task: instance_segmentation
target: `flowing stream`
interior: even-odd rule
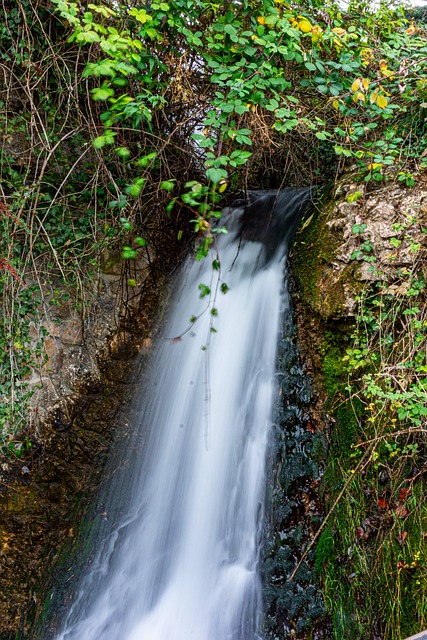
[[[209,260],[187,265],[175,289],[168,320],[141,387],[135,440],[126,443],[126,472],[113,475],[103,513],[103,533],[66,614],[58,640],[260,640],[262,636],[262,590],[257,568],[262,540],[266,450],[277,388],[275,381],[276,352],[282,317],[287,308],[287,294],[283,286],[288,237],[310,199],[310,190],[283,191],[280,196],[268,194],[251,205],[242,228],[221,237],[219,251],[221,270],[213,271]],[[260,222],[272,228],[273,238],[262,243],[253,241],[254,229]],[[200,298],[200,283],[210,288],[211,294]],[[190,316],[199,318],[188,330]],[[223,282],[230,288],[226,294],[220,290]],[[243,211],[233,211],[234,221]],[[269,222],[279,216],[280,224]]]

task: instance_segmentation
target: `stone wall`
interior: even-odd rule
[[[123,263],[119,257],[105,254],[101,263],[102,269],[97,276],[87,281],[80,299],[61,295],[66,291],[60,281],[43,287],[43,304],[39,311],[39,319],[31,322],[30,331],[33,347],[40,342],[45,346],[39,369],[34,370],[27,381],[35,394],[31,397],[27,428],[19,435],[27,452],[20,457],[2,457],[0,463],[0,639],[9,639],[26,632],[40,615],[50,582],[49,571],[55,566],[65,542],[77,534],[79,516],[96,489],[108,450],[115,432],[122,427],[118,418],[120,408],[132,391],[136,356],[150,351],[153,319],[165,286],[165,278],[152,255],[135,263]]]

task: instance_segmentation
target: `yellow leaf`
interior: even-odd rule
[[[314,213],[306,219],[302,225],[299,230],[299,234],[300,233],[306,229],[308,227],[312,220],[314,215]]]
[[[265,17],[261,16],[259,16],[258,18],[257,16],[257,21],[262,25],[266,24],[265,23]]]
[[[219,188],[219,192],[222,193],[227,189],[228,183],[225,181],[221,181],[220,184]]]
[[[370,80],[366,78],[363,78],[361,82],[362,82],[363,89],[366,91],[368,90],[370,84]]]
[[[359,101],[363,103],[365,102],[365,96],[362,92],[358,91],[360,92],[355,92],[353,95],[353,102],[357,103]]]
[[[333,104],[333,106],[337,111],[339,108],[339,102],[338,100],[334,100],[332,104]]]
[[[378,95],[378,89],[377,89],[373,91],[370,97],[370,104],[372,104],[376,103]]]
[[[298,22],[298,29],[304,33],[308,33],[312,31],[312,26],[310,22],[306,19],[303,19]]]
[[[360,54],[363,61],[362,63],[365,67],[369,65],[373,57],[373,53],[371,48],[366,47],[361,50],[361,54]]]
[[[311,32],[312,34],[312,42],[314,43],[318,42],[320,38],[322,33],[323,33],[323,29],[319,26],[317,25],[313,25],[312,28]]]
[[[380,69],[381,74],[386,77],[390,77],[391,76],[395,74],[387,68],[387,63],[385,60],[381,60],[379,63]]]
[[[372,163],[367,166],[368,171],[369,170],[374,170],[383,166],[382,165],[381,163]]]
[[[337,35],[341,37],[345,35],[346,34],[346,30],[341,28],[336,28],[332,29],[332,32],[337,34]]]
[[[387,106],[388,102],[388,101],[386,97],[382,95],[378,95],[376,102],[379,108],[383,109]]]
[[[419,31],[415,26],[414,22],[412,19],[410,25],[406,30],[406,33],[409,35],[413,35]]]
[[[354,92],[358,91],[361,87],[361,82],[360,78],[356,78],[358,79],[354,80],[351,86],[351,90]]]

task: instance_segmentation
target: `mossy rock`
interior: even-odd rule
[[[328,190],[321,198],[314,210],[310,223],[297,234],[295,246],[292,257],[292,271],[298,285],[304,305],[324,320],[337,319],[352,315],[356,297],[360,294],[364,286],[359,277],[359,264],[351,262],[347,264],[341,263],[337,258],[337,254],[342,242],[342,232],[332,224],[335,210],[333,201],[327,202]]]

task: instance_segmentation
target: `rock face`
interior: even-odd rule
[[[106,455],[117,427],[119,409],[132,390],[133,381],[128,374],[135,369],[135,356],[149,350],[151,342],[150,333],[155,309],[158,304],[161,287],[155,286],[151,271],[143,261],[133,266],[132,284],[129,288],[129,266],[106,255],[103,265],[104,269],[84,292],[84,304],[78,307],[71,297],[57,294],[61,285],[44,289],[44,305],[40,312],[40,320],[31,322],[30,333],[33,349],[42,345],[39,368],[29,374],[27,382],[33,393],[30,403],[27,429],[21,435],[22,455],[3,457],[0,463],[0,639],[16,638],[19,633],[26,635],[34,620],[39,618],[49,581],[46,570],[55,565],[65,541],[74,539],[79,514],[97,486]],[[158,284],[163,282],[161,273],[156,273]]]
[[[319,215],[307,228],[294,260],[295,269],[305,303],[324,320],[350,318],[354,315],[357,297],[366,283],[385,278],[392,280],[400,276],[399,269],[410,269],[414,262],[422,258],[427,250],[426,234],[421,231],[427,222],[427,183],[415,189],[408,189],[396,184],[388,184],[367,195],[365,184],[355,182],[350,175],[341,179],[320,207]]]

